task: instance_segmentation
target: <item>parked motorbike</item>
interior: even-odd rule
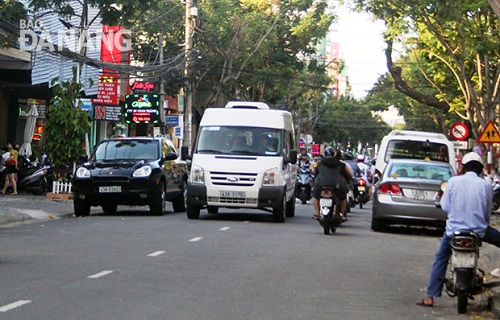
[[[451,297],[458,297],[457,312],[462,314],[467,312],[468,299],[473,299],[473,295],[481,293],[485,289],[484,276],[484,272],[477,267],[479,255],[479,249],[481,245],[481,241],[478,235],[472,231],[468,230],[460,230],[454,232],[450,241],[452,253],[449,264],[449,275],[445,280],[445,287],[447,294]]]
[[[335,233],[336,229],[342,222],[342,214],[340,213],[340,209],[339,202],[337,197],[331,188],[324,187],[321,191],[319,200],[320,212],[318,219],[319,224],[323,227],[324,234],[329,236],[330,232]]]
[[[368,193],[367,186],[367,181],[362,178],[358,178],[358,182],[356,187],[358,192],[357,202],[359,203],[359,208],[362,209],[364,204],[365,204],[369,201],[370,197]]]
[[[26,158],[22,158],[21,164],[18,171],[17,176],[17,185],[19,190],[23,190],[34,194],[39,195],[45,192],[51,191],[52,185],[52,180],[53,166],[50,162],[46,161],[42,164],[38,164],[37,162],[31,162]]]
[[[310,200],[312,196],[311,192],[313,184],[313,174],[309,167],[300,167],[297,173],[296,180],[295,196],[300,200],[302,204],[306,204]]]

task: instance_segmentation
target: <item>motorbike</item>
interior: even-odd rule
[[[340,212],[340,208],[338,199],[332,189],[327,187],[323,187],[320,193],[319,203],[320,209],[318,220],[319,224],[323,227],[324,234],[329,236],[330,232],[335,233],[336,229],[342,222],[342,215]]]
[[[479,237],[475,232],[468,230],[459,230],[454,232],[450,241],[452,253],[450,258],[448,275],[445,281],[445,290],[449,296],[458,298],[457,310],[460,315],[467,312],[468,299],[474,299],[473,296],[482,292],[486,287],[484,279],[484,271],[478,268],[479,249],[481,245],[481,241]]]
[[[492,184],[493,190],[492,210],[493,211],[497,211],[500,207],[500,179],[496,177],[495,178]]]
[[[296,198],[300,199],[301,203],[305,204],[311,199],[312,195],[311,190],[312,192],[313,180],[313,174],[310,168],[306,167],[302,167],[297,171],[295,194]]]
[[[31,163],[28,158],[23,158],[17,174],[17,185],[19,190],[23,190],[32,193],[36,195],[40,195],[44,192],[50,191],[52,187],[52,183],[53,165],[48,161],[46,161],[42,164],[38,164],[37,162]]]
[[[359,178],[356,186],[358,193],[357,201],[359,204],[359,208],[362,209],[364,204],[365,204],[369,201],[370,197],[368,193],[367,186],[366,187],[367,182],[363,178]]]

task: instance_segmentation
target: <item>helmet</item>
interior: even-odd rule
[[[306,153],[305,151],[301,153],[301,157],[307,157],[307,151]]]
[[[364,162],[365,158],[366,157],[362,154],[359,154],[357,157],[357,161],[360,162]]]
[[[469,152],[464,155],[461,162],[464,165],[473,161],[476,161],[480,163],[484,168],[484,162],[481,156],[474,152]]]
[[[326,157],[334,157],[335,155],[335,150],[331,147],[327,147],[324,151],[325,158]]]
[[[353,160],[353,156],[351,152],[346,152],[344,156],[346,160]]]

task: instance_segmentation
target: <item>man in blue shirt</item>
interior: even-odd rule
[[[483,159],[476,153],[471,152],[464,155],[462,159],[462,166],[463,175],[453,177],[449,179],[446,188],[440,201],[441,208],[447,213],[448,217],[446,224],[446,228],[439,248],[435,256],[427,288],[427,294],[425,298],[417,302],[417,305],[431,307],[433,306],[435,297],[440,297],[442,292],[448,261],[451,254],[450,240],[454,231],[466,229],[471,230],[478,234],[482,241],[492,244],[500,248],[500,231],[489,226],[489,222],[491,214],[492,194],[492,185],[480,177],[484,167]]]

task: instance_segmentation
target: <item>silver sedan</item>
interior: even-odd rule
[[[408,159],[392,159],[386,167],[379,181],[375,184],[373,192],[372,218],[371,227],[373,231],[381,231],[387,226],[392,224],[407,225],[433,225],[443,228],[447,217],[446,213],[436,206],[439,200],[441,185],[451,177],[455,175],[453,168],[447,163],[435,161]]]

